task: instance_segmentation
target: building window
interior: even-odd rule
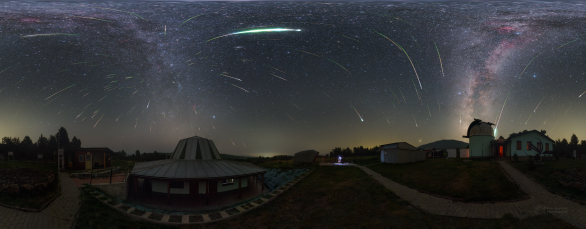
[[[527,150],[531,150],[531,143],[529,140],[527,143]]]
[[[84,156],[83,155],[79,155],[78,158],[79,162],[84,162]]]
[[[184,187],[184,182],[170,182],[170,188],[172,188],[183,189]]]
[[[546,143],[545,145],[546,151],[549,151],[549,143]]]
[[[522,142],[521,141],[517,141],[517,150],[522,150]]]
[[[223,181],[223,186],[229,185],[233,185],[234,183],[234,179],[228,179]]]
[[[542,150],[542,143],[540,142],[537,143],[537,147],[541,152]]]

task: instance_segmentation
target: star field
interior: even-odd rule
[[[80,138],[84,147],[108,147],[115,151],[172,152],[179,139],[197,135],[212,139],[221,153],[237,155],[270,156],[314,149],[323,154],[336,147],[373,146],[393,142],[406,141],[416,146],[441,139],[461,139],[473,117],[498,124],[495,137],[525,130],[544,129],[552,139],[586,136],[584,93],[586,89],[586,37],[583,32],[586,26],[585,5],[573,3],[437,3],[345,3],[257,2],[234,3],[212,2],[180,3],[0,3],[0,135],[18,137],[54,134],[61,125],[73,136]]]

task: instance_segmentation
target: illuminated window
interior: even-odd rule
[[[545,145],[546,151],[549,151],[549,143],[546,143]]]
[[[517,150],[522,150],[522,142],[521,141],[517,141]]]
[[[228,180],[224,180],[223,183],[224,187],[226,185],[230,185],[234,184],[234,179],[226,179]]]
[[[531,150],[531,143],[529,140],[527,143],[527,150]]]
[[[184,187],[184,182],[170,182],[170,188],[174,188],[183,189]]]

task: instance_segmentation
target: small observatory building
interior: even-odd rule
[[[494,141],[494,131],[492,127],[493,123],[488,122],[484,122],[479,119],[475,119],[468,128],[466,136],[462,136],[465,138],[469,138],[469,158],[488,158],[493,157],[492,147],[491,142]]]

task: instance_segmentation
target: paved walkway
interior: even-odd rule
[[[6,229],[19,228],[27,229],[30,228],[66,229],[70,228],[79,208],[79,190],[71,179],[67,173],[59,173],[61,190],[62,194],[58,197],[48,206],[40,212],[26,212],[0,206],[0,228]]]
[[[77,178],[70,178],[75,184],[78,188],[80,188],[85,184],[89,184],[90,182],[90,178],[81,179]],[[123,182],[125,178],[125,174],[123,173],[117,173],[119,174],[114,174],[111,181],[112,183],[116,183]],[[107,178],[96,178],[91,180],[92,185],[93,184],[103,184],[110,183],[110,177],[105,177]]]
[[[500,203],[489,203],[483,204],[456,202],[422,193],[395,182],[363,166],[355,165],[363,170],[402,199],[424,211],[433,214],[458,217],[475,218],[501,218],[504,214],[509,213],[519,218],[524,218],[541,214],[548,212],[573,225],[579,228],[586,228],[586,207],[557,195],[551,193],[538,184],[534,182],[505,162],[501,161],[498,162],[509,175],[531,198],[523,201]]]

